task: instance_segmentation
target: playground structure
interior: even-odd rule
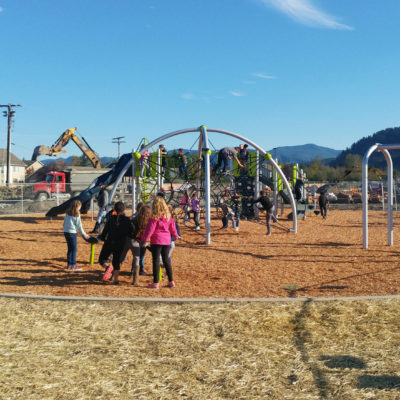
[[[198,166],[196,176],[196,190],[199,190],[203,183],[205,210],[206,245],[211,243],[211,210],[212,206],[211,201],[211,189],[210,158],[211,153],[208,133],[212,132],[227,135],[240,140],[245,143],[253,147],[256,151],[256,159],[258,159],[260,154],[270,163],[278,175],[287,191],[287,196],[291,206],[293,218],[293,227],[289,230],[297,234],[297,221],[296,204],[288,181],[281,169],[269,153],[268,153],[258,145],[249,139],[238,134],[220,129],[208,128],[203,125],[198,128],[192,128],[175,131],[164,135],[154,140],[142,147],[140,151],[135,152],[131,157],[126,157],[126,161],[120,170],[118,175],[115,180],[110,194],[108,208],[110,207],[118,185],[131,167],[132,181],[132,207],[135,209],[137,194],[137,190],[142,190],[141,185],[137,185],[134,177],[138,176],[137,170],[138,168],[137,162],[141,157],[144,152],[156,145],[170,138],[187,133],[199,132],[198,147],[198,158],[203,161],[203,182],[200,163]],[[163,178],[160,152],[157,153],[157,172],[156,176],[157,182],[157,190],[161,190],[163,183]],[[260,176],[259,165],[257,161],[255,167],[255,185],[254,196],[257,196],[260,183],[259,178]]]
[[[389,150],[400,149],[400,144],[392,144],[386,145],[377,143],[369,148],[364,155],[362,163],[362,192],[363,206],[362,210],[363,214],[363,248],[368,249],[368,161],[373,152],[378,151],[383,154],[387,163],[387,226],[388,224],[387,233],[387,241],[389,246],[393,246],[393,162]]]

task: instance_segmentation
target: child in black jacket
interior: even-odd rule
[[[261,192],[260,190],[260,197],[256,199],[250,199],[251,203],[254,204],[259,202],[262,206],[266,213],[267,236],[271,235],[271,224],[270,226],[271,217],[276,223],[276,219],[274,215],[275,208],[272,202],[269,198],[266,191],[262,190]]]
[[[103,248],[106,248],[108,253],[112,253],[113,258],[112,261],[112,265],[107,265],[103,277],[103,281],[108,281],[113,273],[113,283],[117,285],[119,282],[119,276],[121,257],[126,242],[126,238],[132,235],[133,231],[133,226],[131,221],[125,214],[125,205],[121,202],[117,202],[114,207],[115,213],[111,215],[106,224],[100,237],[105,241]]]

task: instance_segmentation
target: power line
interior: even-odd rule
[[[127,143],[124,141],[120,139],[124,139],[126,137],[120,136],[122,137],[118,137],[112,138],[112,143],[117,143],[118,145],[118,160],[120,157],[120,144],[123,143]]]
[[[7,138],[7,167],[6,180],[6,184],[9,185],[10,183],[10,163],[11,141],[11,129],[12,119],[15,115],[15,111],[12,109],[16,107],[21,107],[21,105],[17,104],[8,104],[6,105],[0,105],[0,107],[6,107],[8,111],[3,111],[3,116],[7,118],[8,122],[7,127],[8,125],[7,133],[8,131]]]

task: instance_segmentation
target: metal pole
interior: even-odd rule
[[[362,209],[363,231],[363,248],[366,249],[368,248],[368,160],[371,154],[375,151],[379,144],[375,144],[366,152],[363,158],[362,165]]]
[[[393,163],[390,154],[388,150],[384,149],[385,150],[381,150],[387,162],[387,175],[388,197],[387,209],[388,213],[387,215],[388,229],[388,245],[391,246],[393,245]],[[382,198],[384,197],[383,192],[383,183],[382,186]]]
[[[159,191],[162,186],[162,176],[161,157],[161,152],[160,148],[158,148],[157,153],[157,192]]]
[[[133,163],[132,164],[132,215],[135,213],[136,209],[136,183],[135,170],[135,166],[136,162],[135,162]]]
[[[260,161],[259,152],[257,149],[256,154],[256,158],[255,177],[255,184],[254,186],[255,190],[254,196],[255,200],[257,198],[260,191]],[[258,207],[256,207],[254,208],[255,216],[258,220],[259,215],[259,211]]]
[[[278,175],[276,170],[273,166],[273,179],[274,185],[273,200],[275,213],[275,217],[277,216],[278,212]],[[278,159],[276,157],[275,162],[278,163]]]
[[[202,142],[204,147],[203,148],[203,157],[205,157],[205,184],[204,182],[205,190],[205,198],[206,214],[205,218],[206,236],[206,244],[211,244],[211,216],[210,193],[210,155],[211,151],[208,147],[208,140],[207,129],[205,126],[201,126],[200,129]]]
[[[8,124],[7,143],[7,167],[6,184],[9,185],[10,183],[10,162],[11,142],[11,106],[9,103],[8,108]]]
[[[91,217],[92,222],[94,219],[94,203],[93,196],[90,200]]]
[[[24,184],[22,184],[21,187],[21,200],[22,216],[24,213]]]

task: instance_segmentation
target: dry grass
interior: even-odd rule
[[[43,300],[0,298],[0,361],[2,368],[0,376],[0,399],[175,399],[180,398],[197,399],[400,399],[400,340],[399,327],[400,299],[389,300],[277,303],[167,304],[157,303],[59,302]]]

